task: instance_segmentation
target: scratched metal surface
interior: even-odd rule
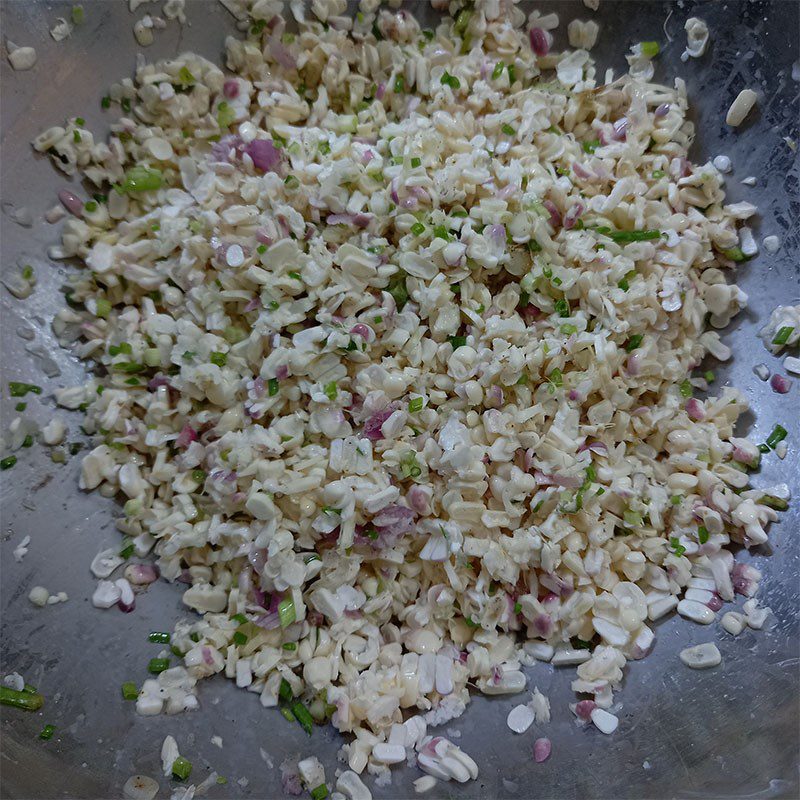
[[[2,673],[18,669],[47,696],[45,710],[34,715],[2,709],[1,795],[8,798],[114,797],[129,774],[159,775],[159,746],[166,733],[175,735],[199,782],[212,768],[228,778],[228,785],[211,789],[211,797],[281,797],[279,774],[258,755],[262,747],[277,766],[286,757],[317,752],[332,777],[341,738],[331,728],[315,730],[313,740],[222,678],[201,683],[201,711],[179,717],[139,718],[118,693],[123,680],[143,681],[146,662],[158,647],[146,643],[147,631],[169,629],[181,612],[179,587],[158,583],[139,599],[135,614],[93,610],[89,600],[94,585],[87,566],[96,551],[119,540],[112,523],[113,502],[77,491],[78,458],[56,467],[41,447],[21,452],[18,466],[2,475],[2,544]],[[463,733],[457,741],[480,763],[481,777],[467,786],[439,784],[435,797],[670,798],[798,798],[798,503],[771,530],[771,545],[747,556],[766,573],[760,596],[776,611],[770,630],[730,639],[715,625],[706,629],[674,618],[658,623],[655,653],[627,670],[619,730],[613,737],[575,727],[567,707],[573,670],[540,665],[528,670],[529,682],[551,697],[553,722],[535,733],[553,740],[553,756],[541,766],[531,762],[533,734],[512,736],[503,720],[518,698],[475,699],[465,716],[446,727]],[[791,79],[791,66],[798,58],[798,3],[690,3],[674,6],[665,28],[676,40],[668,44],[663,28],[670,4],[603,1],[596,16],[579,4],[562,2],[556,7],[563,19],[596,17],[605,31],[596,53],[601,63],[622,67],[622,53],[635,41],[654,38],[662,43],[656,78],[680,74],[687,82],[701,133],[694,152],[697,160],[726,152],[736,167],[728,181],[731,199],[750,199],[761,207],[757,235],[777,234],[784,244],[775,256],[762,254],[740,270],[739,283],[750,296],[749,308],[723,336],[736,352],[731,365],[713,365],[721,379],[741,387],[753,401],[748,424],[760,441],[779,420],[789,429],[790,455],[782,462],[768,455],[755,484],[789,481],[798,491],[799,386],[781,398],[752,375],[756,362],[779,367],[754,336],[774,305],[800,300],[798,161],[781,137],[798,138],[798,83]],[[76,113],[101,130],[106,121],[97,104],[108,83],[132,72],[136,50],[127,3],[84,0],[87,20],[68,41],[57,45],[46,32],[58,16],[69,16],[70,2],[6,2],[0,7],[4,33],[17,43],[35,45],[40,59],[34,71],[14,74],[2,60],[2,270],[13,269],[20,259],[35,266],[39,281],[36,291],[25,304],[2,292],[2,381],[21,379],[43,384],[45,393],[28,404],[40,422],[51,416],[53,389],[80,382],[86,373],[74,357],[56,347],[49,329],[66,268],[48,261],[44,247],[57,239],[57,230],[40,219],[66,181],[27,146],[38,130]],[[192,49],[219,61],[224,35],[233,31],[233,20],[216,2],[189,0],[189,27],[171,23],[146,53],[150,59]],[[681,65],[684,20],[695,14],[707,19],[714,34],[710,51],[702,60]],[[707,672],[690,672],[679,663],[676,653],[688,644],[716,640],[724,659],[722,667]],[[736,134],[721,122],[732,98],[746,85],[763,93],[758,110]],[[26,327],[59,364],[62,376],[48,380],[16,331]],[[27,594],[36,583],[70,595],[69,603],[38,610],[29,605]],[[407,797],[417,770],[395,770],[392,786],[374,790],[375,797]],[[30,230],[11,222],[8,204],[29,207],[37,221]],[[28,556],[17,564],[10,552],[27,533],[33,538]],[[55,739],[42,743],[36,736],[46,721],[57,726]],[[79,415],[59,412],[70,418],[70,441],[80,441]],[[13,417],[13,403],[3,392],[3,426]],[[757,187],[748,190],[738,182],[749,174],[759,177]],[[209,742],[213,733],[224,739],[221,751]],[[160,796],[169,795],[166,778]]]

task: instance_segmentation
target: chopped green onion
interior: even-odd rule
[[[300,183],[298,178],[293,175],[289,175],[284,179],[284,183],[286,187],[293,190],[299,187]]]
[[[158,674],[169,668],[170,662],[169,658],[152,658],[148,664],[148,671],[154,674]]]
[[[640,346],[643,339],[644,338],[642,334],[635,334],[630,337],[628,341],[625,345],[626,352],[630,353],[636,349]]]
[[[235,645],[241,646],[247,643],[248,639],[247,635],[240,631],[236,631],[233,635],[232,640]]]
[[[186,66],[182,66],[178,74],[178,78],[180,83],[184,86],[189,86],[195,83],[196,79]]]
[[[293,722],[296,721],[296,718],[290,709],[285,707],[280,709],[281,713],[287,721]]]
[[[79,25],[83,23],[84,19],[84,8],[80,5],[74,5],[71,10],[71,16],[72,20],[75,25]]]
[[[560,325],[560,332],[565,335],[571,335],[577,333],[578,328],[574,325],[567,323]]]
[[[15,411],[19,412],[23,412],[25,411],[27,407],[27,403],[23,402],[22,402],[15,404]]]
[[[410,229],[411,233],[417,236],[422,235],[425,231],[425,225],[419,222],[417,222],[412,225]]]
[[[25,690],[18,691],[6,686],[0,686],[0,703],[25,710],[35,711],[41,708],[44,703],[44,699],[40,693]]]
[[[509,84],[512,85],[516,82],[515,68],[514,64],[510,64],[507,68],[508,75],[509,79]]]
[[[103,319],[108,318],[111,310],[111,303],[105,298],[99,298],[96,302],[96,316]]]
[[[490,77],[494,80],[498,79],[502,74],[505,67],[505,62],[499,61],[495,66]]]
[[[501,131],[508,136],[512,136],[516,134],[516,130],[512,126],[508,124],[503,124],[501,127]]]
[[[89,201],[84,204],[84,210],[90,213],[97,211],[98,207],[98,203],[94,201]]]
[[[402,478],[416,478],[420,476],[422,471],[420,466],[413,451],[410,451],[400,459],[399,465]]]
[[[134,701],[138,699],[139,691],[135,683],[131,682],[126,682],[122,684],[121,689],[123,699],[127,701]]]
[[[328,796],[328,790],[326,784],[321,784],[316,787],[310,792],[312,800],[325,800]]]
[[[178,780],[186,780],[189,776],[192,770],[192,763],[182,756],[178,756],[172,764],[172,775]]]
[[[125,173],[125,179],[120,188],[120,193],[127,193],[158,190],[162,185],[163,178],[162,172],[158,169],[141,166],[134,166]]]
[[[248,621],[247,617],[241,613],[237,613],[231,617],[232,620],[237,622],[240,624],[246,624]]]
[[[467,336],[452,336],[447,338],[454,350],[458,349],[459,347],[466,346],[467,342]]]
[[[623,519],[627,527],[640,527],[643,523],[643,518],[640,513],[630,510],[626,510],[623,514]]]
[[[794,331],[794,326],[782,326],[777,332],[772,341],[772,345],[785,345],[788,341]]]
[[[10,396],[15,397],[21,397],[30,392],[38,395],[42,395],[42,388],[37,385],[28,383],[16,382],[11,381],[9,385]]]
[[[236,115],[235,111],[234,111],[225,100],[219,103],[217,110],[217,119],[220,129],[227,129],[235,121]]]
[[[111,102],[111,98],[108,96],[104,96],[101,100],[101,108],[106,109],[110,108]]]
[[[272,397],[277,395],[279,391],[279,382],[277,378],[272,378],[268,380],[268,396]]]
[[[387,289],[394,299],[398,310],[401,311],[408,300],[409,296],[406,284],[406,276],[404,272],[399,272],[390,279]]]
[[[131,539],[127,537],[123,540],[123,546],[119,553],[119,556],[124,559],[130,558],[130,556],[135,552],[135,547]]]
[[[563,378],[561,370],[555,367],[548,375],[548,381],[551,386],[551,391],[554,391],[555,388],[559,388],[563,386]]]
[[[394,84],[394,93],[399,94],[405,92],[405,82],[403,76],[400,75],[396,77]]]
[[[712,384],[715,380],[715,374],[714,372],[709,370],[704,373],[704,377],[707,382]]]
[[[364,531],[364,535],[368,538],[374,541],[378,539],[379,535],[378,531],[374,528],[369,528]]]
[[[710,534],[708,530],[705,526],[698,526],[698,540],[700,544],[705,544],[709,539]]]
[[[291,706],[291,710],[305,732],[309,735],[311,735],[313,730],[313,719],[307,708],[299,701],[297,701]]]
[[[12,468],[17,462],[17,456],[11,455],[0,460],[0,470],[6,470]]]
[[[587,141],[582,144],[582,149],[588,154],[593,154],[600,145],[599,139],[595,139]]]
[[[688,398],[692,396],[693,391],[693,387],[688,379],[684,379],[679,385],[679,390],[682,397]]]
[[[112,368],[119,371],[129,374],[136,374],[145,371],[146,369],[145,365],[135,362],[120,362],[112,364]]]
[[[767,447],[774,449],[778,443],[786,438],[787,434],[787,430],[778,423],[766,440]]]
[[[458,78],[449,74],[446,70],[441,79],[441,84],[446,85],[454,89],[459,89],[461,84]]]
[[[447,229],[445,225],[439,225],[434,227],[433,232],[435,238],[440,238],[446,241],[450,241],[450,236]]]
[[[294,695],[291,686],[286,679],[282,679],[279,688],[279,699],[284,702],[288,702],[292,700]]]
[[[570,309],[569,304],[567,300],[562,298],[554,302],[554,310],[558,313],[560,317],[570,317]]]
[[[408,404],[408,409],[409,413],[416,413],[422,410],[424,402],[422,397],[418,397],[410,400]]]
[[[295,622],[296,618],[296,613],[294,601],[292,598],[286,598],[278,604],[278,613],[281,627],[284,628]]]
[[[685,553],[686,548],[679,543],[679,539],[676,537],[670,537],[670,545],[672,549],[676,556],[681,556]]]
[[[648,230],[622,231],[610,231],[603,234],[609,236],[614,242],[633,242],[653,240],[660,238],[662,233],[658,230],[650,229]]]
[[[476,622],[470,617],[465,617],[464,620],[468,627],[473,628],[475,628],[479,627],[480,623]]]
[[[148,642],[155,643],[166,644],[170,643],[171,637],[168,632],[163,632],[155,631],[148,634]]]
[[[674,505],[679,505],[682,501],[682,497],[677,495],[673,495],[670,499],[671,504]]]
[[[652,178],[655,179],[659,179],[664,178],[666,174],[664,170],[658,169],[657,170],[653,170],[652,174]]]
[[[749,258],[744,253],[740,247],[736,246],[731,248],[725,249],[721,251],[723,256],[727,258],[736,262],[741,262],[746,260]]]
[[[414,168],[421,166],[422,160],[421,162],[421,158],[417,157],[412,157],[411,160],[411,167]]]
[[[76,144],[81,142],[81,136],[79,131],[74,129],[73,134],[73,140]]]
[[[658,43],[654,41],[644,41],[640,43],[640,51],[642,55],[651,59],[658,55],[660,51],[660,47]]]
[[[50,740],[53,736],[56,729],[54,725],[50,724],[46,724],[43,728],[38,737],[42,740]]]
[[[324,392],[327,397],[332,401],[336,399],[338,392],[337,384],[336,381],[332,381],[324,385]]]
[[[282,645],[282,649],[289,651],[296,651],[297,647],[297,643],[293,642],[287,642]]]
[[[215,351],[210,354],[210,362],[220,367],[224,367],[227,362],[227,354],[225,353]]]
[[[120,105],[122,109],[125,113],[130,113],[131,109],[131,102],[130,98],[125,97],[120,100]],[[121,139],[121,134],[120,137]]]
[[[27,434],[29,435],[26,435],[23,441],[22,446],[24,448],[30,448],[33,444],[33,437],[31,434]]]

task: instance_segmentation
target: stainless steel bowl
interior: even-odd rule
[[[2,474],[2,673],[19,670],[47,696],[43,711],[32,715],[2,708],[2,796],[12,798],[113,798],[131,773],[159,774],[159,747],[169,732],[195,765],[193,782],[215,768],[229,783],[211,789],[211,797],[281,797],[279,763],[288,756],[318,754],[332,777],[342,739],[331,728],[315,730],[312,738],[222,679],[202,683],[199,712],[175,717],[140,718],[119,694],[123,680],[143,681],[147,661],[159,648],[146,642],[149,630],[167,630],[182,613],[179,587],[158,583],[140,598],[134,614],[95,611],[89,601],[94,585],[87,566],[99,548],[118,542],[113,501],[77,491],[79,458],[55,466],[42,446],[20,451],[17,467]],[[585,798],[757,798],[798,797],[798,574],[800,503],[771,528],[770,546],[744,555],[766,573],[759,596],[776,612],[769,630],[730,638],[718,626],[702,627],[674,618],[658,623],[656,651],[644,661],[629,664],[623,691],[620,729],[612,737],[576,728],[567,707],[573,670],[540,665],[528,670],[529,683],[550,696],[554,721],[521,737],[510,733],[504,720],[517,698],[476,698],[463,717],[445,726],[480,765],[480,778],[466,786],[439,784],[434,796]],[[696,161],[727,153],[736,167],[727,180],[730,200],[749,199],[761,208],[756,235],[778,234],[783,246],[776,255],[763,254],[740,268],[738,282],[750,296],[749,307],[723,335],[736,354],[731,365],[713,365],[719,380],[741,387],[753,401],[747,425],[761,441],[778,421],[789,430],[790,453],[783,462],[769,454],[754,482],[759,485],[788,480],[798,490],[798,381],[787,396],[777,396],[751,372],[756,363],[780,367],[755,336],[774,306],[800,299],[798,160],[782,137],[798,140],[798,84],[790,75],[798,56],[799,4],[795,2],[638,3],[603,0],[597,14],[574,2],[540,3],[559,12],[563,23],[573,17],[598,19],[604,29],[596,54],[601,63],[623,68],[623,53],[637,40],[661,42],[656,78],[679,75],[687,81],[699,133],[694,154]],[[28,142],[43,128],[79,113],[94,130],[104,130],[108,119],[98,105],[107,85],[132,71],[137,50],[126,2],[83,2],[87,18],[66,42],[55,43],[47,33],[58,16],[69,17],[72,2],[6,2],[1,7],[4,34],[15,42],[36,46],[40,60],[31,72],[16,73],[2,60],[2,270],[15,269],[18,262],[33,264],[40,282],[29,301],[19,302],[2,290],[2,380],[30,380],[46,387],[41,399],[29,396],[29,410],[43,423],[53,414],[52,390],[85,380],[84,366],[54,343],[49,322],[63,301],[59,289],[68,268],[48,261],[45,249],[59,233],[40,219],[67,181],[31,150]],[[186,28],[172,23],[146,52],[148,60],[191,49],[219,62],[225,33],[234,32],[233,18],[215,1],[190,0]],[[706,57],[683,65],[678,58],[685,44],[684,21],[693,14],[706,19],[713,33]],[[725,659],[719,668],[700,673],[683,668],[676,655],[685,645],[715,640]],[[754,87],[761,97],[757,111],[735,133],[724,124],[725,111],[740,89]],[[412,797],[416,769],[394,770],[392,786],[374,790],[375,797]],[[27,601],[28,591],[37,584],[69,593],[70,602],[37,610]],[[46,379],[30,345],[41,346],[57,362],[62,375]],[[532,741],[542,734],[553,740],[553,756],[542,765],[532,761]],[[32,228],[20,227],[8,214],[24,205],[37,219]],[[26,534],[31,536],[30,552],[20,564],[10,553]],[[57,412],[71,421],[70,442],[81,442],[80,415]],[[2,390],[3,427],[13,419],[15,402]],[[37,737],[44,723],[56,725],[55,738],[44,743]],[[759,180],[753,189],[739,183],[752,174]],[[215,733],[223,738],[222,750],[209,742]],[[419,2],[414,12],[431,13]]]

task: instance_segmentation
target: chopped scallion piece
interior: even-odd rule
[[[658,55],[660,51],[660,47],[658,43],[654,41],[644,41],[640,43],[640,52],[646,57],[651,59]]]
[[[404,272],[399,272],[390,279],[387,289],[394,299],[398,310],[401,311],[407,302],[409,297],[406,285],[406,276]]]
[[[498,79],[502,74],[505,68],[504,62],[499,61],[495,66],[492,72],[491,78],[494,80]]]
[[[705,544],[709,539],[710,534],[708,530],[705,526],[698,526],[698,540],[700,544]]]
[[[217,119],[220,129],[227,129],[235,120],[236,116],[235,112],[226,101],[221,101],[218,106],[217,111]]]
[[[681,556],[685,553],[686,548],[680,544],[678,537],[670,537],[670,545],[672,549],[676,556]]]
[[[715,374],[714,372],[709,370],[704,373],[704,377],[708,384],[709,383],[713,383],[715,380]]]
[[[74,25],[78,25],[82,24],[84,20],[84,8],[80,5],[74,5],[71,10],[71,17]]]
[[[394,83],[394,93],[399,94],[405,92],[405,84],[403,76],[397,76]]]
[[[168,632],[163,632],[155,631],[148,634],[148,642],[155,643],[166,644],[170,643],[171,637]]]
[[[467,336],[452,336],[448,339],[453,349],[454,350],[467,345]]]
[[[286,679],[282,679],[279,688],[279,699],[284,702],[290,702],[293,698],[293,692],[291,686]]]
[[[179,82],[184,86],[189,86],[194,84],[196,80],[193,75],[186,66],[182,66],[179,71],[178,76]]]
[[[777,332],[772,341],[772,345],[785,345],[788,341],[794,331],[794,326],[782,326]]]
[[[446,71],[442,74],[441,83],[442,85],[446,85],[454,89],[459,89],[461,84],[460,85],[460,80],[456,77],[451,75]]]
[[[559,314],[560,317],[570,317],[570,308],[569,303],[564,297],[555,301],[554,306],[555,311]]]
[[[684,379],[679,385],[679,390],[682,397],[688,398],[692,396],[693,392],[693,387],[688,379]]]
[[[741,262],[746,260],[749,258],[744,253],[740,247],[736,246],[736,247],[729,248],[721,251],[723,256],[733,261],[737,262]]]
[[[285,178],[284,183],[286,187],[293,190],[299,187],[300,183],[298,178],[293,175],[289,175]]]
[[[311,735],[313,730],[313,719],[307,708],[299,701],[297,701],[291,706],[291,710],[297,720],[305,732],[309,735]]]
[[[53,736],[56,729],[54,725],[50,724],[46,724],[43,728],[38,737],[42,740],[50,740]]]
[[[210,362],[220,367],[224,367],[227,362],[227,354],[225,353],[215,351],[210,354]]]
[[[134,166],[125,173],[125,179],[120,188],[120,192],[125,193],[139,192],[157,190],[162,186],[163,178],[161,171],[158,169],[141,166]]]
[[[293,598],[286,598],[278,604],[278,613],[281,627],[285,628],[295,622],[296,618],[296,612]]]
[[[565,323],[560,326],[560,332],[565,335],[571,335],[577,333],[577,328],[574,324]]]
[[[17,462],[17,456],[11,455],[0,460],[0,470],[6,470],[12,468]]]
[[[44,699],[41,694],[24,690],[18,691],[6,686],[0,686],[0,703],[25,710],[35,711],[42,707],[44,703]]]
[[[412,225],[410,229],[411,233],[417,236],[422,235],[425,231],[425,225],[419,222],[417,222]]]
[[[172,775],[178,780],[186,780],[189,776],[192,770],[192,763],[182,756],[178,756],[172,764]]]
[[[279,382],[277,378],[270,378],[268,381],[268,396],[272,397],[277,395],[279,391]]]
[[[148,671],[154,674],[159,674],[169,668],[170,662],[169,658],[152,658],[148,664]]]
[[[417,397],[410,400],[408,404],[408,409],[409,413],[416,413],[422,410],[424,402],[422,397]]]
[[[767,447],[774,449],[779,442],[786,438],[787,434],[787,430],[778,423],[766,440]]]
[[[332,381],[324,385],[324,392],[327,397],[333,402],[336,398],[338,393],[338,389],[336,381]]]
[[[286,650],[287,651],[296,651],[297,647],[297,643],[293,642],[287,642],[282,645],[282,649]]]
[[[630,353],[636,349],[640,346],[643,339],[644,338],[642,334],[635,334],[630,337],[628,341],[625,345],[626,352]]]
[[[33,393],[38,395],[42,395],[42,389],[40,386],[28,383],[17,382],[9,382],[9,388],[10,396],[15,397],[22,397],[29,393]]]
[[[501,131],[508,136],[512,136],[516,134],[516,130],[510,125],[506,123],[501,126]]]
[[[582,148],[585,152],[589,154],[593,154],[600,145],[599,139],[596,139],[587,141],[582,144]]]
[[[248,639],[247,635],[240,631],[235,631],[232,637],[232,640],[235,645],[241,646],[247,643]]]
[[[422,162],[420,157],[412,157],[410,162],[412,168],[416,168],[420,166]]]
[[[135,683],[131,682],[126,682],[122,684],[121,689],[123,699],[127,701],[134,701],[138,699],[139,691]]]
[[[328,796],[328,790],[326,784],[321,784],[310,791],[312,800],[325,800]]]

